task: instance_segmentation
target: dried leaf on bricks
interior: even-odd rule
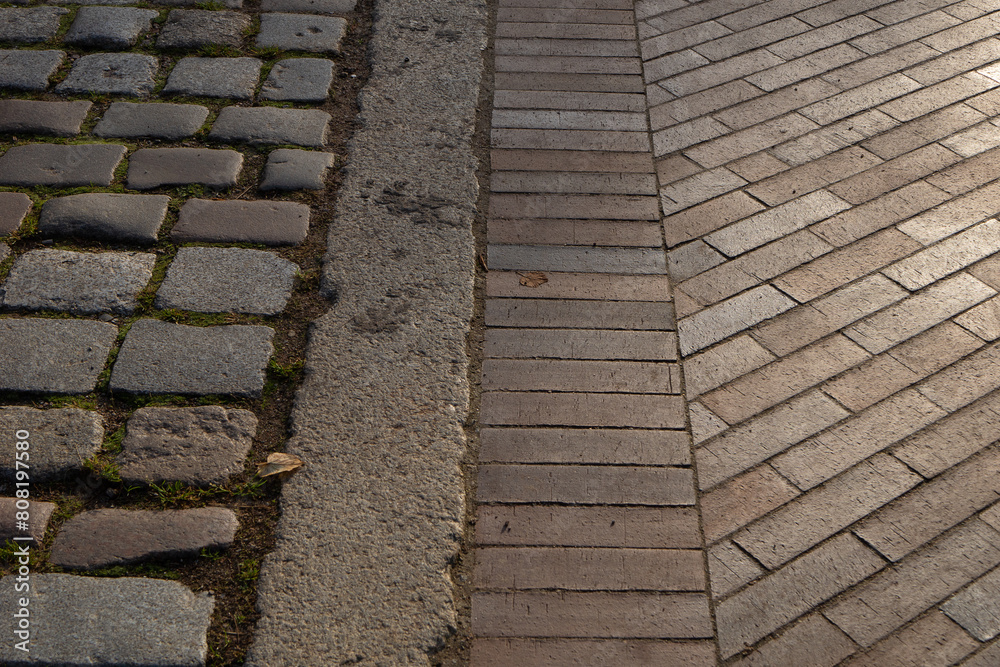
[[[293,455],[279,452],[269,454],[266,462],[257,464],[258,468],[258,476],[263,477],[276,476],[280,479],[285,479],[293,474],[304,465],[304,461]]]
[[[537,271],[524,273],[518,272],[520,285],[532,288],[536,288],[549,281],[546,276],[545,273]]]

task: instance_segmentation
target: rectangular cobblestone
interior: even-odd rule
[[[484,391],[606,392],[652,394],[674,394],[680,392],[680,370],[677,364],[666,362],[553,360],[516,359],[486,359],[483,364],[482,386]]]
[[[568,218],[623,220],[655,220],[659,218],[659,206],[656,198],[633,195],[544,195],[494,194],[490,201],[490,214],[497,217],[517,218],[521,217],[536,218]]]
[[[785,402],[772,411],[730,430],[695,451],[695,456],[698,466],[700,488],[705,490],[761,462],[846,417],[849,413],[820,391],[812,391]]]
[[[712,543],[738,529],[798,496],[800,492],[768,465],[764,465],[727,481],[701,497],[699,501],[703,519],[703,527],[707,542]]]
[[[648,221],[621,221],[538,219],[493,219],[488,222],[487,239],[488,243],[503,243],[537,245],[566,245],[632,247],[660,247],[662,243],[662,231],[659,223]]]
[[[825,125],[918,89],[921,87],[919,83],[901,74],[892,74],[809,106],[801,110],[802,115],[820,124]]]
[[[1000,194],[1000,180],[943,204],[899,225],[899,231],[914,238],[924,244],[928,245],[969,227],[993,215],[996,211],[993,203]]]
[[[542,358],[671,361],[676,360],[676,336],[673,332],[552,329],[532,331],[529,336],[521,329],[488,328],[485,333],[483,352],[487,358]]]
[[[802,490],[810,489],[942,417],[947,414],[915,390],[909,389],[892,396],[812,439],[795,446],[772,460],[774,468]]]
[[[826,484],[811,491],[739,532],[734,540],[767,567],[774,569],[907,491],[921,481],[920,477],[910,471],[899,461],[885,454],[878,455],[843,473]],[[841,627],[857,640],[853,633]]]
[[[967,274],[960,273],[955,276],[941,281],[914,295],[846,329],[844,334],[872,353],[879,353],[994,295],[996,291]]]
[[[732,663],[736,667],[767,667],[771,665],[797,665],[808,664],[812,667],[834,667],[858,648],[846,635],[819,614],[813,614],[803,618],[776,638],[765,643],[744,658]]]
[[[877,110],[869,110],[856,115],[848,119],[837,122],[775,147],[772,151],[775,155],[789,164],[796,166],[802,165],[863,141],[868,137],[882,133],[900,125],[898,121]]]
[[[903,74],[925,85],[933,84],[971,69],[978,66],[993,62],[1000,58],[1000,40],[990,38],[949,52],[927,62],[904,71]]]
[[[801,392],[867,359],[868,355],[859,347],[841,336],[836,336],[803,349],[702,396],[700,401],[729,424],[740,422]]]
[[[725,168],[720,168],[712,170],[701,172],[690,177],[665,186],[661,187],[662,203],[663,209],[666,214],[701,203],[746,185],[746,181]]]
[[[691,470],[687,468],[664,467],[533,465],[492,465],[480,466],[478,481],[478,502],[531,503],[553,503],[605,505],[609,504],[671,506],[688,506],[694,504],[694,489]]]
[[[915,372],[928,375],[937,371],[981,347],[983,342],[951,322],[944,322],[886,352]]]
[[[850,593],[824,612],[825,616],[862,646],[869,646],[915,617],[943,598],[1000,563],[1000,535],[980,521],[975,520],[954,530],[931,546],[912,554],[896,567],[884,571]]]
[[[712,168],[765,149],[806,133],[819,126],[798,114],[794,113],[768,121],[747,129],[736,131],[685,151],[687,156],[706,168]]]
[[[895,260],[910,254],[921,247],[919,243],[894,229],[889,229],[877,233],[815,259],[779,277],[773,284],[800,302],[807,302],[862,276],[878,270]]]
[[[938,611],[932,611],[929,615],[922,618],[910,626],[874,645],[870,651],[859,657],[846,663],[846,667],[904,667],[910,665],[935,664],[954,664],[979,647],[979,643],[974,640],[955,623]]]
[[[672,126],[653,133],[652,137],[655,156],[665,155],[726,134],[730,130],[721,123],[709,117],[704,117]]]
[[[681,352],[687,355],[785,311],[795,305],[792,301],[769,286],[760,286],[681,320],[678,329]]]
[[[664,55],[644,63],[643,68],[644,81],[651,83],[709,64],[710,60],[697,52],[685,49]]]
[[[747,335],[742,335],[707,351],[684,360],[684,371],[687,397],[692,398],[752,371],[776,359],[776,357]]]
[[[703,558],[700,550],[538,547],[490,547],[477,549],[475,553],[476,562],[473,585],[479,590],[498,589],[513,589],[522,590],[541,589],[619,591],[642,590],[677,591],[705,591],[705,579]]]
[[[957,132],[986,119],[986,116],[965,104],[961,103],[933,112],[925,117],[913,120],[863,143],[864,148],[885,159],[890,159]]]
[[[858,412],[899,391],[922,378],[919,374],[914,372],[884,352],[822,386],[822,390],[853,411]]]
[[[869,32],[881,29],[883,25],[876,20],[863,15],[846,18],[819,28],[813,29],[801,35],[795,36],[770,45],[768,50],[783,58],[788,59],[798,58],[821,49],[836,45]]]
[[[707,557],[709,574],[713,599],[718,599],[723,597],[764,573],[765,571],[731,541],[722,541],[707,549]]]
[[[697,512],[693,507],[626,507],[604,506],[528,505],[480,505],[477,510],[476,540],[479,545],[560,546],[635,548],[699,549],[702,545]]]
[[[815,225],[810,230],[835,246],[843,246],[927,210],[949,199],[948,194],[923,181],[919,181],[839,214]]]
[[[636,173],[654,173],[652,156],[647,153],[633,153],[590,151],[509,150],[494,149],[490,151],[491,166],[494,171],[549,171],[566,172],[570,171]]]
[[[842,288],[814,302],[799,307],[757,328],[753,333],[754,337],[765,347],[779,356],[783,356],[836,331],[878,310],[901,300],[907,292],[882,276],[874,275]]]
[[[850,41],[851,45],[870,54],[880,53],[893,47],[908,43],[930,34],[949,28],[961,22],[957,19],[941,11],[936,11],[906,20]]]
[[[743,77],[758,71],[781,64],[784,60],[764,49],[760,49],[741,54],[729,59],[718,62],[663,80],[660,84],[673,94],[680,96],[690,95]]]
[[[651,126],[654,131],[673,124],[693,119],[764,94],[761,90],[741,80],[737,80],[651,107],[649,112]]]
[[[990,448],[897,499],[860,523],[853,531],[889,560],[896,562],[1000,498],[1000,485],[997,481],[1000,470],[1000,450]]]
[[[593,302],[577,300],[552,301],[541,299],[487,299],[485,307],[485,322],[487,326],[524,327],[560,329],[602,329],[667,331],[675,329],[671,310],[660,302]]]
[[[931,144],[885,162],[865,171],[830,186],[828,190],[854,205],[861,204],[947,167],[961,160],[961,156],[937,144]]]
[[[664,33],[651,38],[642,40],[640,47],[643,60],[647,61],[667,53],[678,51],[730,34],[732,31],[719,23],[714,21],[705,21],[692,26]]]
[[[909,438],[893,450],[893,454],[922,475],[929,478],[942,472],[966,459],[994,442],[997,422],[1000,418],[1000,396],[991,394],[981,401],[955,412],[937,423]]]
[[[485,392],[482,399],[482,423],[498,425],[533,425],[656,428],[684,428],[685,422],[683,399],[677,396],[605,394],[595,393],[571,393],[549,394],[530,392]]]
[[[960,360],[933,376],[918,387],[922,393],[946,410],[953,411],[1000,387],[1000,345],[994,343]]]
[[[618,275],[605,273],[545,273],[548,281],[536,287],[530,287],[521,283],[535,284],[525,279],[526,273],[522,271],[490,271],[486,276],[486,296],[491,297],[530,297],[540,299],[591,299],[597,301],[635,301],[640,299],[657,300],[662,303],[670,302],[670,284],[666,276],[647,275],[643,276]]]
[[[990,151],[1000,144],[998,127],[992,122],[984,122],[953,135],[939,142],[967,159],[978,155],[978,160],[966,160],[957,168],[949,171],[956,172],[962,166],[976,166],[939,182],[937,178],[928,181],[952,194],[960,194],[989,181],[991,175],[975,174],[976,168],[991,167],[995,164],[997,156],[995,151]],[[964,176],[974,176],[966,182],[957,182]],[[983,153],[989,151],[988,155]]]
[[[926,286],[969,265],[978,260],[1000,251],[1000,221],[990,219],[933,245],[884,269],[882,273],[912,291]]]
[[[819,79],[811,79],[800,83],[796,86],[782,89],[726,109],[715,114],[713,117],[733,129],[743,129],[782,115],[829,96],[837,92],[837,88]]]
[[[828,599],[877,572],[885,566],[883,560],[851,535],[842,535],[717,605],[716,612],[721,656],[727,658],[805,613],[812,607]]]
[[[770,206],[776,206],[864,171],[883,162],[880,158],[857,146],[853,146],[835,152],[782,173],[746,188],[747,192]]]
[[[691,460],[688,438],[684,431],[651,430],[527,428],[482,428],[480,462],[527,463],[630,464],[635,465],[689,465]]]
[[[637,638],[711,638],[713,634],[706,595],[685,593],[543,592],[483,592],[472,594],[472,630],[476,636],[559,637],[597,638],[602,637]]]
[[[678,213],[666,216],[663,220],[664,232],[668,247],[673,247],[683,242],[698,238],[735,221],[757,213],[765,209],[764,205],[742,192],[734,192]]]
[[[773,91],[788,85],[814,77],[864,58],[865,54],[847,44],[839,44],[834,46],[797,58],[745,77],[745,80],[768,91]],[[812,33],[806,33],[807,37]]]
[[[908,121],[1000,85],[997,81],[975,73],[968,73],[927,87],[894,100],[877,108],[900,121]]]
[[[827,73],[821,78],[841,87],[844,91],[863,85],[940,55],[939,51],[918,42],[913,42],[876,55],[867,57]]]
[[[706,236],[705,241],[728,256],[732,257],[784,236],[849,208],[849,204],[826,191],[819,191],[791,201],[748,218]]]
[[[740,31],[731,35],[720,37],[712,41],[696,46],[693,50],[714,61],[722,60],[810,30],[809,25],[793,17],[788,17]],[[776,50],[771,52],[781,56]]]
[[[643,132],[598,130],[524,129],[508,128],[498,128],[491,131],[492,146],[501,149],[593,150],[600,151],[643,152],[648,150],[648,139]]]

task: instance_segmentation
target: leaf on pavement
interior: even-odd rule
[[[531,288],[536,288],[549,281],[545,274],[545,273],[537,271],[531,271],[533,272],[521,273],[517,273],[520,277],[519,282],[521,285]]]
[[[257,464],[259,477],[278,476],[279,479],[286,479],[304,465],[304,461],[293,455],[279,452],[269,454],[266,462]]]

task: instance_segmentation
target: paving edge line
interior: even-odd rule
[[[424,666],[457,626],[449,566],[459,548],[465,501],[460,465],[466,444],[463,428],[468,409],[466,338],[473,310],[474,250],[472,227],[479,192],[472,143],[486,37],[486,9],[484,1],[436,3],[425,0],[378,0],[370,48],[372,76],[359,96],[361,126],[350,145],[347,171],[329,236],[321,289],[336,302],[311,328],[304,381],[297,395],[287,451],[301,457],[307,465],[283,485],[276,549],[264,561],[258,586],[260,620],[246,666],[365,664]]]

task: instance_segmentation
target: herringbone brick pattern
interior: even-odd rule
[[[1000,305],[1000,224],[993,217],[1000,209],[1000,128],[994,123],[1000,100],[1000,4],[991,0],[767,0],[697,1],[638,2],[636,12],[682,356],[721,661],[741,665],[1000,665],[994,638],[1000,633],[1000,524],[994,503],[1000,496],[1000,411]]]

